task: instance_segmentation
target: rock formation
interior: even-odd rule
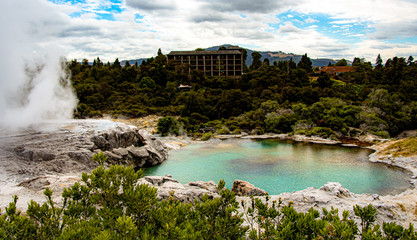
[[[18,132],[7,133],[0,136],[0,174],[5,182],[17,182],[49,174],[58,174],[79,173],[92,170],[97,167],[97,163],[91,160],[95,153],[102,151],[108,156],[109,164],[125,164],[138,168],[156,165],[166,160],[168,156],[168,150],[160,141],[144,131],[132,126],[105,120],[70,120],[72,121],[43,123],[31,129],[22,130]]]
[[[233,184],[232,191],[233,192],[238,196],[263,196],[268,194],[267,192],[253,185],[246,181],[240,180],[235,180]]]
[[[157,188],[157,192],[159,200],[168,199],[169,197],[173,197],[182,202],[192,202],[196,199],[201,200],[204,195],[207,194],[209,198],[213,198],[220,197],[219,192],[217,189],[217,185],[212,181],[206,182],[200,181],[194,182],[190,182],[186,184],[182,184],[168,175],[162,177],[158,176],[147,176],[141,179],[140,184],[147,184],[153,187]]]

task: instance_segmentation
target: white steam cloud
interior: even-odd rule
[[[69,81],[69,75],[65,67],[65,61],[61,56],[65,55],[64,51],[55,42],[53,36],[56,32],[58,24],[62,24],[63,18],[52,11],[52,7],[48,2],[40,0],[7,0],[0,9],[1,42],[0,52],[0,125],[9,129],[23,128],[47,120],[71,118],[77,102],[74,92]]]

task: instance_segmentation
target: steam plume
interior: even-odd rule
[[[40,0],[7,0],[0,9],[0,18],[2,42],[0,46],[1,57],[0,64],[0,125],[9,128],[22,128],[46,120],[71,118],[73,111],[77,104],[77,100],[72,89],[62,56],[65,52],[53,40],[53,36],[59,28],[57,28],[57,22],[63,21],[62,16],[53,13],[52,7],[48,2]]]

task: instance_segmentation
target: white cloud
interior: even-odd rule
[[[319,21],[310,17],[306,19],[305,22],[306,23],[314,23]]]
[[[170,0],[154,0],[150,1],[144,0],[126,0],[126,5],[130,7],[134,8],[140,11],[153,11],[170,10],[174,10],[177,8],[176,3],[176,1]]]
[[[251,0],[235,0],[231,1],[215,0],[198,0],[207,3],[205,7],[207,7],[214,11],[229,12],[234,12],[257,13],[268,13],[275,12],[279,11],[283,9],[287,9],[292,6],[295,6],[299,2],[291,0],[282,0],[278,1],[274,0],[259,0],[255,1]]]
[[[358,22],[358,20],[352,19],[350,20],[340,20],[329,22],[331,24],[339,24],[343,25],[347,24],[356,23]]]
[[[287,22],[280,26],[280,27],[278,32],[282,34],[293,33],[299,33],[301,34],[306,32],[301,29],[296,27],[295,27],[292,22]]]
[[[319,4],[313,0],[286,0],[282,1],[268,0],[257,1],[247,0],[228,1],[212,0],[155,0],[151,1],[137,0],[124,0],[119,8],[123,10],[112,14],[115,21],[99,20],[97,15],[110,1],[87,0],[85,4],[76,4],[50,5],[49,14],[56,16],[36,23],[33,31],[44,44],[54,43],[66,49],[66,57],[71,58],[87,58],[91,60],[98,56],[104,61],[113,61],[117,57],[121,59],[131,59],[154,56],[159,47],[166,53],[173,50],[190,49],[200,47],[208,47],[226,43],[250,46],[259,46],[258,50],[288,51],[301,54],[306,52],[312,57],[348,57],[356,54],[360,57],[373,57],[378,49],[371,48],[366,51],[362,46],[369,46],[360,41],[376,41],[381,44],[392,36],[412,37],[417,35],[416,30],[417,18],[414,13],[417,12],[416,3],[409,1],[383,0],[376,2],[372,0],[355,0],[343,1],[324,0]],[[328,16],[330,26],[323,27],[321,18],[314,15]],[[405,50],[396,46],[390,53],[397,55],[403,54]],[[352,39],[346,44],[345,37],[357,38],[358,43],[352,44]],[[293,15],[292,22],[283,22],[288,15]],[[80,17],[69,17],[69,14],[81,13]],[[138,13],[141,17],[139,22],[134,21]],[[411,43],[408,49],[412,51],[415,43]],[[293,20],[300,15],[303,21]],[[285,16],[282,20],[277,18],[281,14]],[[43,19],[40,15],[33,17]]]

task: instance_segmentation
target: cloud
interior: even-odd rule
[[[375,32],[370,34],[369,33],[369,37],[377,39],[392,39],[398,37],[413,37],[417,36],[417,19],[413,20],[415,21],[396,21],[379,23],[375,24]]]
[[[208,22],[221,22],[228,21],[232,20],[232,19],[223,13],[221,13],[213,11],[207,11],[209,12],[199,13],[192,16],[191,16],[190,20],[197,23]]]
[[[332,21],[328,23],[331,24],[338,24],[342,25],[356,23],[359,21],[355,19],[351,19],[349,20],[342,20]]]
[[[152,1],[130,0],[118,1],[117,11],[113,11],[110,4],[114,0],[89,0],[75,5],[68,0],[66,4],[54,0],[55,4],[50,3],[51,7],[47,15],[56,15],[46,19],[41,16],[33,17],[45,20],[36,21],[33,34],[43,45],[53,43],[67,49],[67,58],[86,58],[90,60],[98,56],[104,61],[113,61],[116,57],[120,59],[131,59],[154,56],[159,48],[167,52],[174,50],[194,49],[198,47],[208,47],[226,43],[258,47],[253,50],[269,50],[300,53],[307,53],[312,57],[350,57],[355,55],[359,57],[373,57],[378,50],[373,48],[364,41],[371,40],[382,43],[394,35],[395,39],[415,36],[416,16],[417,9],[414,3],[395,0],[382,0],[377,3],[373,0],[358,0],[340,1],[324,0],[319,4],[314,0],[264,0],[260,1],[244,0],[225,1],[215,0],[156,0]],[[388,44],[400,53],[404,52],[403,48]],[[99,16],[111,15],[111,18],[104,18]],[[51,0],[35,0],[44,3]],[[349,25],[345,30],[340,27]],[[367,46],[371,48],[366,50],[363,46]],[[291,20],[286,17],[292,15]],[[410,43],[413,47],[417,43]]]
[[[208,8],[215,11],[228,12],[234,12],[257,13],[269,13],[279,11],[284,9],[288,9],[288,8],[297,4],[297,1],[289,0],[282,0],[278,1],[274,0],[260,0],[256,1],[252,0],[235,0],[231,1],[215,0],[201,0],[202,2],[206,2]]]
[[[286,23],[280,26],[278,33],[284,34],[291,33],[301,33],[301,34],[305,32],[301,29],[294,26],[292,22],[286,22]]]
[[[82,25],[78,26],[70,26],[66,28],[59,32],[57,36],[61,38],[61,37],[66,38],[80,37],[89,36],[93,36],[98,37],[102,36],[102,32],[100,28],[96,26]]]
[[[171,10],[175,10],[177,8],[176,6],[176,2],[172,0],[154,0],[150,1],[146,0],[126,0],[126,5],[130,7],[134,8],[138,10],[149,11]]]
[[[314,23],[319,21],[310,17],[309,16],[306,20],[305,18],[305,23]]]

